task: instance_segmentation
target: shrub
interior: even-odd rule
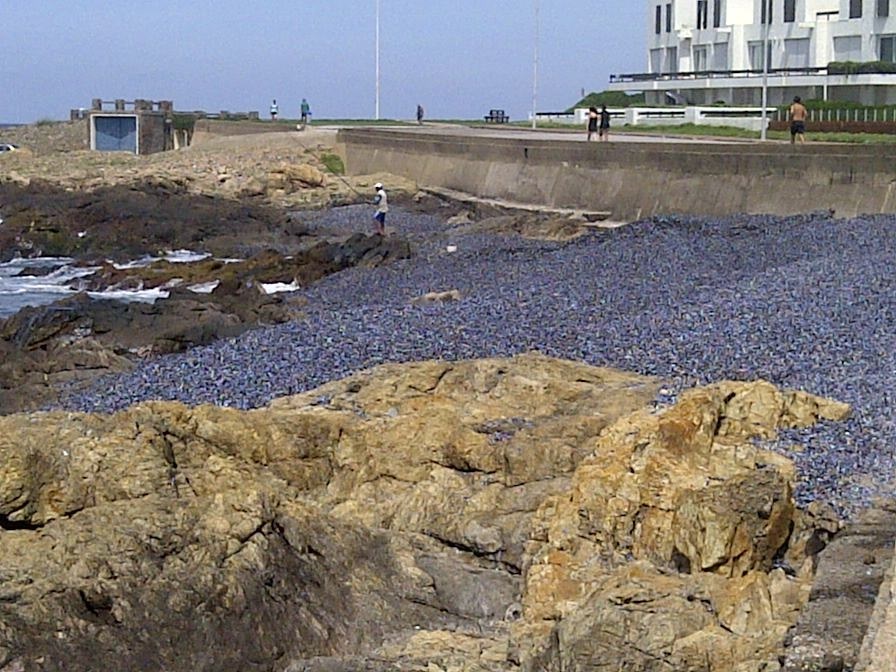
[[[331,173],[337,175],[343,175],[345,172],[345,167],[342,158],[336,154],[330,153],[324,153],[320,156],[320,160]]]
[[[607,105],[608,107],[621,108],[643,105],[645,104],[645,98],[644,94],[640,94],[630,95],[624,92],[610,91],[605,91],[600,93],[594,92],[591,93],[567,110],[568,114],[579,108],[587,108],[593,106],[598,108],[602,105]]]
[[[896,63],[885,61],[857,62],[852,61],[836,62],[828,63],[828,73],[849,75],[858,74],[896,74]]]

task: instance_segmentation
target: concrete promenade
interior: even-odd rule
[[[881,586],[868,632],[862,647],[856,668],[856,672],[894,672],[896,668],[896,555],[895,553],[893,563]]]
[[[357,128],[340,130],[338,135],[350,174],[389,172],[410,178],[422,185],[465,192],[479,197],[563,208],[611,212],[614,220],[631,220],[651,215],[676,214],[720,215],[739,213],[791,214],[833,209],[840,216],[896,212],[896,148],[882,145],[809,144],[797,146],[775,143],[617,135],[609,143],[585,142],[584,133],[433,126],[416,128]]]

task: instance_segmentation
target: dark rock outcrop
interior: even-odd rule
[[[145,268],[119,270],[108,264],[95,277],[83,280],[90,290],[158,287],[178,279],[168,298],[150,304],[91,299],[84,293],[62,299],[52,305],[26,309],[0,323],[0,413],[34,409],[56,399],[60,386],[86,382],[103,373],[123,371],[131,367],[133,358],[179,352],[234,336],[259,325],[281,323],[300,316],[302,299],[263,293],[262,284],[279,282],[306,286],[327,275],[361,264],[373,266],[411,255],[409,245],[404,239],[357,234],[342,241],[320,241],[289,257],[267,249],[243,262],[228,264],[213,260],[189,264],[161,263]],[[187,283],[221,282],[209,295],[189,291]]]

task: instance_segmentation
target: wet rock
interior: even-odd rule
[[[213,199],[189,193],[185,186],[172,181],[126,186],[106,186],[87,192],[71,192],[44,180],[32,180],[28,187],[0,182],[0,200],[3,204],[4,225],[0,229],[0,254],[5,261],[18,254],[22,256],[50,256],[105,257],[125,261],[160,250],[181,249],[201,249],[223,257],[243,256],[245,251],[289,239],[283,232],[284,215],[269,206],[248,204],[222,199]]]

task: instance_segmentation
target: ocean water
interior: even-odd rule
[[[43,257],[32,259],[17,259],[0,264],[0,319],[6,318],[27,306],[48,305],[67,295],[83,291],[79,286],[78,279],[85,278],[95,272],[98,268],[75,266],[71,258],[59,258]],[[169,289],[179,283],[175,281],[165,286],[149,289],[107,290],[100,292],[86,292],[92,299],[152,303],[161,298],[166,298],[170,295]],[[187,263],[203,260],[212,255],[186,250],[169,251],[161,257],[146,256],[129,262],[111,264],[118,269],[141,268],[160,260],[176,263]],[[260,289],[268,294],[300,291],[301,287],[297,282],[287,283],[260,283]],[[211,293],[219,284],[218,279],[188,286],[189,290],[198,294]],[[242,261],[240,259],[219,259],[226,264]]]
[[[26,306],[34,306],[48,304],[76,290],[67,287],[68,282],[92,273],[94,269],[82,268],[76,269],[68,265],[71,260],[63,258],[44,258],[31,260],[15,260],[0,265],[0,318],[9,316]],[[45,269],[52,269],[48,274]]]
[[[24,307],[46,305],[66,296],[79,292],[77,280],[90,275],[98,269],[93,267],[81,267],[72,265],[72,259],[43,257],[34,259],[16,259],[6,263],[0,263],[0,319],[10,316]],[[144,290],[109,290],[101,292],[88,292],[89,296],[98,300],[138,301],[151,303],[168,296],[169,292],[164,287]],[[148,265],[161,258],[176,263],[184,263],[208,258],[207,254],[183,250],[168,253],[162,257],[146,257],[123,264],[115,264],[116,268],[136,268]],[[212,291],[206,287],[196,287],[197,292]]]

